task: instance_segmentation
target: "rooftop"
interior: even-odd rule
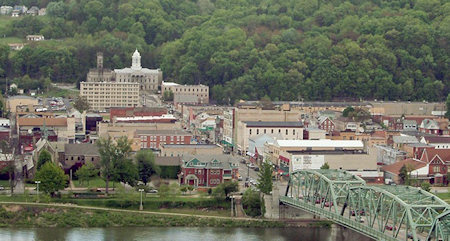
[[[267,121],[269,122],[261,121],[246,121],[243,123],[246,123],[247,127],[303,127],[303,123],[301,121],[295,122],[273,122]]]
[[[284,147],[302,147],[306,148],[310,147],[312,148],[316,147],[335,148],[363,148],[364,146],[363,142],[359,140],[338,140],[323,139],[319,140],[277,140],[275,141],[279,146]]]
[[[163,144],[162,146],[165,148],[189,148],[206,149],[221,148],[220,146],[212,144]]]
[[[419,142],[417,138],[413,136],[393,136],[393,142],[396,143],[417,143]]]
[[[43,126],[45,122],[46,127],[47,126],[67,126],[67,118],[19,118],[18,121],[18,125],[21,126]]]
[[[424,139],[425,139],[427,143],[450,143],[450,137],[440,136],[425,136]]]
[[[155,164],[159,166],[180,166],[181,164],[181,157],[162,156],[161,156],[155,156]]]
[[[83,143],[79,144],[65,144],[64,146],[64,150],[66,155],[82,155],[95,156],[99,156],[99,153],[97,145],[93,144]]]
[[[409,165],[412,170],[415,170],[426,166],[426,163],[418,161],[411,159],[404,159],[406,160],[399,161],[392,164],[381,167],[381,170],[387,172],[398,175],[400,173],[400,169],[404,166]]]
[[[180,129],[181,130],[136,130],[136,135],[191,135],[191,134],[185,131]]]

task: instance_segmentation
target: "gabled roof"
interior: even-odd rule
[[[439,127],[438,123],[434,120],[428,119],[424,119],[421,124],[420,127],[420,128],[429,129],[439,129]]]
[[[396,143],[419,143],[418,139],[416,137],[412,136],[393,136],[393,142]]]
[[[183,155],[182,159],[183,161],[183,166],[186,167],[195,167],[208,168],[212,168],[231,169],[235,167],[237,168],[238,167],[234,165],[238,163],[238,160],[234,157],[230,155]]]
[[[419,156],[419,159],[424,162],[428,163],[433,161],[436,157],[437,156],[439,156],[439,160],[440,159],[445,162],[450,162],[450,150],[446,149],[437,149],[434,147],[430,148],[424,148]]]
[[[426,136],[422,137],[424,138],[426,142],[431,144],[440,143],[450,143],[450,137],[438,136]]]
[[[330,122],[335,123],[327,116],[319,116],[318,118],[319,124],[321,124],[328,119]]]
[[[386,165],[381,168],[381,170],[387,172],[397,175],[400,173],[400,169],[404,166],[410,167],[412,170],[416,170],[420,168],[425,167],[427,164],[423,162],[416,160],[409,158],[411,159],[407,159],[400,161],[396,162],[390,165]]]
[[[91,156],[100,156],[97,145],[93,144],[85,143],[81,143],[79,144],[65,144],[64,148],[66,156],[67,155],[71,155],[76,156],[80,155]]]

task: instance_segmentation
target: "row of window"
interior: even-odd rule
[[[179,88],[181,89],[176,88],[172,88],[172,91],[175,92],[181,92],[186,91],[191,92],[191,90],[189,87],[188,89],[184,88]],[[195,92],[195,91],[198,92],[208,92],[208,88],[203,88],[197,89],[199,88],[195,89],[193,87],[192,91]]]
[[[256,135],[259,135],[260,133],[260,129],[256,129]],[[289,130],[287,129],[285,129],[285,134],[288,135],[289,135]],[[296,133],[295,129],[292,129],[292,135],[295,135]],[[252,129],[249,129],[249,135],[252,135]],[[263,129],[263,133],[266,134],[267,134],[267,130],[265,129]],[[274,134],[274,129],[269,129],[271,130],[271,134]],[[281,129],[278,129],[278,133],[281,134]]]
[[[221,171],[222,170],[210,170],[210,174],[220,175]]]
[[[141,136],[141,141],[157,141],[159,139],[160,141],[164,141],[168,140],[172,141],[177,140],[175,141],[180,141],[184,139],[184,136],[160,136],[157,138],[158,136]]]
[[[210,184],[220,184],[221,183],[220,179],[210,179]]]

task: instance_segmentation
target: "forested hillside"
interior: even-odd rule
[[[238,99],[258,99],[267,96],[274,100],[329,100],[347,98],[442,101],[450,91],[450,2],[446,0],[128,0],[70,0],[66,1],[22,0],[27,5],[47,6],[47,16],[39,17],[27,16],[0,26],[0,36],[23,38],[27,34],[43,34],[49,41],[29,45],[19,52],[6,54],[8,47],[0,47],[0,74],[11,78],[27,74],[32,78],[49,77],[53,82],[64,81],[83,81],[89,68],[95,67],[95,53],[103,50],[105,57],[105,66],[111,68],[130,66],[132,51],[137,47],[142,53],[142,62],[145,67],[162,67],[165,80],[191,84],[198,83],[209,85],[212,89],[212,98],[221,103],[232,103]],[[0,0],[1,5],[8,5],[19,1]]]

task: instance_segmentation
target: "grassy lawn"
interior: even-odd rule
[[[9,187],[9,180],[0,180],[0,186],[2,186],[6,188]]]
[[[71,98],[73,99],[79,95],[79,91],[74,89],[69,89],[51,88],[50,90],[45,92],[44,94],[40,94],[39,96],[46,97],[60,97]]]
[[[446,192],[448,193],[437,193],[436,195],[443,200],[450,204],[450,192]]]
[[[90,180],[88,185],[87,181],[82,183],[82,182],[78,180],[74,180],[73,182],[76,188],[77,187],[94,188],[105,188],[106,184],[104,180],[100,178],[95,178],[97,179]],[[111,181],[109,184],[110,188],[112,188],[113,184]],[[116,182],[115,186],[119,185]]]
[[[12,43],[21,43],[25,42],[25,40],[20,38],[14,37],[6,37],[0,36],[0,44],[4,44],[6,45]],[[1,28],[0,30],[1,32]]]

